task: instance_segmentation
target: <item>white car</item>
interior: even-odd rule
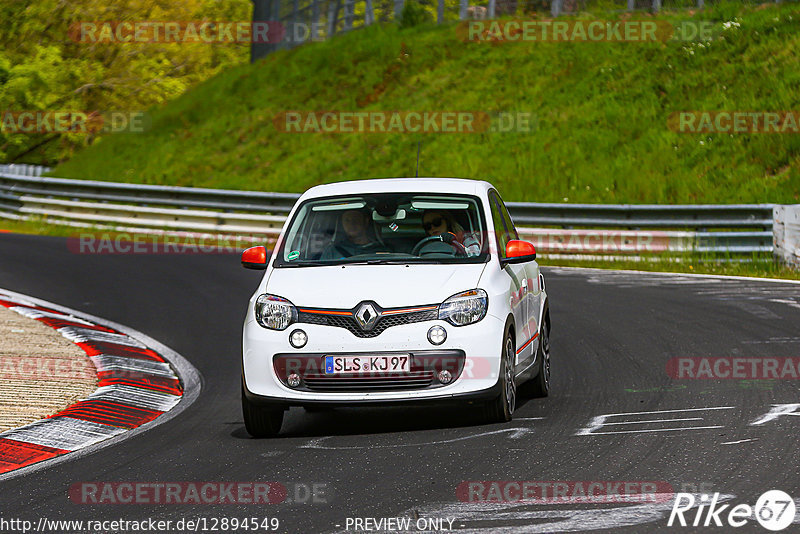
[[[243,332],[242,399],[245,428],[254,437],[276,436],[287,408],[296,406],[308,408],[406,403],[461,403],[489,421],[510,421],[521,384],[531,396],[547,396],[550,388],[549,330],[550,324],[547,295],[533,245],[520,239],[501,197],[488,181],[434,178],[401,178],[352,181],[313,187],[302,195],[291,211],[271,257],[263,246],[245,250],[241,263],[248,268],[267,270],[249,302]]]

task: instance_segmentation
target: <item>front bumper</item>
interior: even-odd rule
[[[403,406],[435,406],[440,407],[461,406],[493,400],[501,394],[501,390],[499,382],[487,389],[480,391],[411,398],[375,398],[354,400],[336,399],[317,399],[313,398],[299,399],[258,395],[248,390],[243,379],[243,393],[249,402],[266,408],[281,409],[287,409],[291,407],[329,407],[390,406],[394,407]]]
[[[290,406],[384,404],[432,402],[439,405],[450,400],[460,402],[493,398],[499,393],[497,387],[500,364],[500,352],[505,323],[488,314],[484,319],[472,325],[457,327],[438,320],[395,326],[372,338],[358,338],[344,328],[295,322],[285,331],[274,331],[263,328],[254,321],[248,321],[244,326],[242,372],[245,395],[254,403]],[[412,388],[382,390],[312,391],[305,387],[291,388],[284,384],[276,374],[274,366],[276,355],[314,356],[361,353],[390,353],[429,354],[437,351],[450,354],[463,354],[463,369],[456,380],[447,385],[435,384]],[[434,325],[443,326],[449,335],[443,345],[433,346],[427,339],[427,332]],[[298,328],[306,332],[309,342],[301,349],[295,349],[289,343],[289,333]]]

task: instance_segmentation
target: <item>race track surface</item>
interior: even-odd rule
[[[583,531],[645,532],[710,530],[666,527],[672,501],[629,503],[480,503],[460,501],[457,488],[465,481],[650,481],[675,490],[719,492],[727,502],[754,505],[761,494],[774,488],[800,498],[800,416],[800,380],[674,380],[666,371],[669,360],[680,357],[800,357],[800,285],[747,281],[549,268],[545,266],[552,322],[553,392],[549,398],[525,400],[509,424],[477,425],[466,410],[402,409],[341,409],[311,413],[295,408],[288,413],[279,439],[252,440],[244,430],[240,405],[240,337],[246,303],[262,273],[241,269],[237,255],[80,255],[69,252],[65,239],[4,234],[0,236],[0,287],[29,294],[129,326],[155,338],[187,358],[204,377],[199,399],[175,420],[87,456],[0,483],[3,519],[111,520],[269,517],[280,520],[279,532],[306,533],[347,531],[347,518],[455,518],[452,529],[480,533]],[[141,482],[231,482],[276,481],[288,489],[287,501],[277,504],[84,504],[68,494],[72,485],[92,481]],[[765,532],[754,520],[738,532]],[[784,411],[783,415],[764,417],[773,407]],[[785,532],[800,531],[799,518]],[[306,490],[316,484],[316,500]]]

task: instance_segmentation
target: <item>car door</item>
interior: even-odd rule
[[[518,372],[528,366],[533,356],[529,341],[532,335],[529,327],[528,292],[528,278],[525,264],[506,264],[503,269],[510,279],[509,293],[512,313],[516,327],[516,368]],[[497,241],[498,253],[501,259],[506,258],[506,245],[508,241],[518,239],[518,235],[504,204],[498,193],[492,189],[489,194],[495,237]]]
[[[541,313],[541,295],[542,291],[539,267],[537,261],[532,261],[524,264],[526,275],[524,296],[527,318],[526,322],[528,330],[528,339],[531,343],[525,348],[524,355],[530,355],[532,363],[538,348],[539,338],[533,339],[539,329],[539,321]],[[511,228],[513,228],[514,234],[518,236],[518,233],[504,204],[501,203],[501,209],[504,219],[508,220]]]

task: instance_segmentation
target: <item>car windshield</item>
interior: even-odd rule
[[[293,267],[356,263],[381,264],[404,263],[484,263],[488,257],[487,235],[484,215],[478,197],[463,195],[420,193],[382,193],[309,199],[299,207],[289,226],[275,262],[275,267]]]

